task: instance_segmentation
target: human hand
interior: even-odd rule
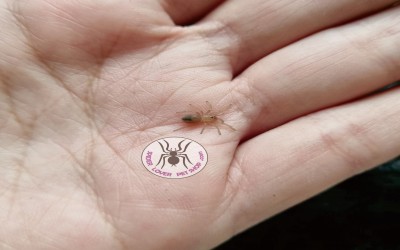
[[[369,1],[345,0],[319,2],[313,1],[228,1],[174,0],[57,1],[5,0],[1,2],[0,77],[0,131],[1,159],[0,202],[2,227],[0,238],[1,249],[206,249],[217,245],[237,233],[302,201],[347,178],[369,169],[398,155],[400,146],[400,101],[398,88],[368,97],[362,97],[400,78],[400,7],[386,9],[394,0]],[[157,139],[170,136],[183,136],[201,143],[208,151],[209,164],[199,173],[189,178],[175,180],[165,179],[149,173],[142,165],[141,154],[146,145]],[[232,111],[220,116],[237,131],[223,130],[221,136],[211,128],[200,134],[201,127],[173,131],[183,125],[176,112],[186,109],[189,104],[201,104],[208,100],[216,107],[225,107],[233,103]]]

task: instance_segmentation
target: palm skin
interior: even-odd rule
[[[1,13],[5,36],[1,39],[0,153],[1,159],[0,203],[2,227],[0,241],[1,249],[85,249],[205,249],[215,246],[238,232],[303,200],[342,180],[398,155],[397,142],[383,144],[376,133],[363,125],[377,116],[361,118],[359,124],[352,120],[344,125],[338,123],[338,117],[349,116],[388,100],[393,103],[398,90],[349,106],[332,109],[290,122],[297,117],[340,103],[363,93],[344,94],[327,103],[310,104],[303,109],[289,105],[291,98],[263,97],[258,88],[251,85],[254,73],[240,77],[242,71],[257,60],[235,56],[241,48],[234,33],[219,22],[206,21],[189,27],[176,26],[156,1],[81,1],[3,1]],[[176,180],[163,179],[148,172],[141,162],[142,151],[151,141],[168,136],[183,136],[197,141],[207,149],[209,162],[203,171],[192,177]],[[176,112],[187,109],[189,104],[201,105],[209,100],[217,110],[232,105],[232,111],[220,116],[237,131],[222,129],[222,136],[211,128],[200,134],[201,127],[190,127],[173,132],[183,124]],[[382,129],[398,120],[398,109],[373,126]],[[367,135],[374,157],[364,155],[367,143],[361,137]],[[279,64],[285,55],[271,55],[271,65]],[[292,74],[292,68],[287,67],[279,75]],[[283,112],[274,112],[275,108],[284,106]],[[348,143],[349,134],[358,139]],[[331,172],[331,166],[344,165]],[[389,79],[384,78],[378,83],[384,85]],[[390,137],[400,137],[397,132]],[[349,149],[365,146],[354,151]]]

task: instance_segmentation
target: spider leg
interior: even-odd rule
[[[163,165],[164,165],[165,159],[165,157],[168,157],[168,154],[161,154],[159,162],[155,165],[158,166],[162,159],[164,159],[163,161]]]
[[[202,111],[202,109],[198,107],[191,104],[189,104],[189,106],[192,110],[192,112],[194,111],[197,112],[195,111],[200,112]]]
[[[176,152],[182,153],[186,152],[186,151],[188,147],[191,143],[191,142],[188,143],[182,151],[181,144],[184,140],[182,141],[178,144],[179,150]]]
[[[183,129],[185,127],[183,127],[173,130],[173,132]]]
[[[177,156],[181,158],[182,158],[184,167],[187,169],[189,168],[186,166],[185,157],[183,156]]]
[[[237,130],[223,121],[225,120],[223,120],[219,118],[218,118],[220,122],[220,124],[221,124],[229,128],[233,131],[235,131]]]
[[[165,140],[163,141],[165,141],[167,145],[166,150],[169,151],[171,151],[171,149],[169,149],[169,143]],[[165,152],[167,153],[169,152]]]
[[[207,125],[205,122],[204,125],[200,133],[200,134],[204,134],[203,133]]]
[[[157,141],[161,147],[163,152],[166,153],[167,153],[169,152],[165,150],[162,144],[158,141]],[[168,144],[167,143],[167,145],[168,145]]]
[[[186,158],[189,163],[193,165],[193,164],[188,157],[187,154],[180,154],[180,157],[182,157]]]
[[[232,130],[232,131],[236,131],[237,130],[233,127],[225,123],[223,124]]]
[[[176,114],[189,114],[194,112],[192,111],[188,111],[184,110],[186,111],[177,111]]]
[[[181,151],[182,150],[181,145],[185,140],[186,139],[182,140],[182,141],[178,143],[178,151],[177,152]]]
[[[182,141],[178,143],[178,151],[176,152],[180,152],[182,149],[182,145],[181,147],[182,142],[186,141],[183,139]],[[181,152],[185,152],[189,144],[193,142],[189,142],[186,146],[185,149]]]
[[[214,125],[217,129],[220,136],[221,134],[221,132],[219,127],[217,123],[216,125]]]
[[[161,168],[162,169],[165,165],[165,159],[169,157],[168,155],[167,155],[163,157],[163,164]]]
[[[206,115],[207,114],[210,112],[211,112],[212,108],[212,104],[211,106],[210,102],[206,101],[207,109]]]
[[[163,157],[163,164],[161,168],[162,170],[165,165],[165,159],[169,157],[168,155],[167,155]]]
[[[232,103],[230,104],[226,107],[224,107],[220,109],[218,110],[220,111],[214,112],[215,114],[213,115],[218,116],[219,116],[223,114],[232,113],[232,109],[231,111],[233,105]],[[230,110],[231,110],[230,112],[226,112]]]

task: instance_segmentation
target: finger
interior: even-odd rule
[[[345,179],[392,159],[400,154],[400,87],[363,100],[337,107],[298,119],[252,139],[242,145],[237,151],[235,160],[228,173],[228,193],[232,195],[229,199],[231,208],[228,220],[233,221],[236,232],[256,223],[304,200],[332,186]]]
[[[366,14],[383,9],[395,1],[393,0],[367,1],[349,0],[327,1],[315,1],[311,0],[303,1],[293,1],[289,0],[277,1],[253,0],[239,0],[237,1],[227,1],[205,18],[204,22],[213,22],[222,23],[225,30],[230,31],[224,33],[235,34],[230,36],[232,43],[236,45],[238,49],[228,52],[232,62],[234,72],[239,72],[250,64],[268,54],[278,49],[299,39],[315,32]]]
[[[175,24],[182,25],[188,24],[194,22],[203,16],[225,0],[211,0],[206,1],[202,0],[193,0],[189,1],[185,0],[160,0],[161,5],[162,5],[167,13],[168,13]]]
[[[237,90],[249,89],[249,94],[260,107],[261,111],[252,114],[255,121],[250,130],[255,131],[260,131],[271,128],[307,113],[351,100],[359,97],[400,79],[400,7],[393,9],[353,23],[317,34],[296,43],[273,54],[258,62],[238,77]]]

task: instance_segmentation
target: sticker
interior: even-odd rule
[[[164,178],[177,179],[189,177],[201,171],[206,166],[208,159],[207,153],[204,147],[195,141],[186,138],[178,137],[169,137],[156,140],[151,143],[143,150],[142,157],[142,161],[147,170],[156,175]]]

